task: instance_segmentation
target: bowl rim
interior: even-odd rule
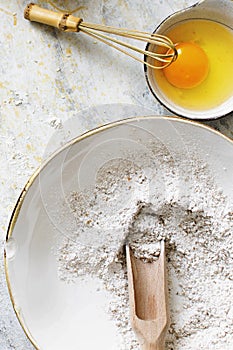
[[[17,200],[9,220],[5,241],[5,245],[12,236],[16,222],[25,198],[29,190],[33,184],[36,179],[45,168],[53,159],[67,148],[89,137],[113,128],[119,126],[135,122],[139,122],[145,120],[166,120],[180,123],[189,124],[206,130],[220,137],[228,142],[233,145],[233,139],[223,134],[219,131],[213,128],[198,121],[190,120],[186,118],[182,118],[178,116],[160,115],[150,115],[148,116],[143,116],[133,117],[122,119],[96,127],[83,133],[76,137],[70,140],[60,147],[55,151],[46,159],[42,163],[34,172],[29,178],[22,190]],[[10,298],[14,311],[21,326],[24,332],[28,339],[35,348],[37,350],[42,350],[37,343],[27,326],[23,318],[20,314],[18,307],[15,300],[13,296],[12,288],[8,265],[8,259],[6,249],[6,245],[4,248],[4,265],[6,281]]]

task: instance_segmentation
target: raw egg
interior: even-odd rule
[[[191,110],[203,110],[217,107],[223,103],[232,96],[233,90],[232,68],[233,66],[233,31],[228,27],[210,20],[195,19],[180,22],[172,27],[163,34],[169,37],[174,43],[178,43],[177,47],[178,53],[177,59],[166,68],[153,71],[154,83],[163,95],[178,106]]]
[[[208,58],[205,52],[202,48],[195,44],[190,42],[183,42],[175,45],[177,52],[177,56],[176,60],[167,67],[163,69],[164,74],[169,83],[179,88],[185,88],[189,89],[197,86],[205,80],[208,74],[209,68],[209,63]],[[167,54],[168,53],[172,53],[172,50],[168,50]]]

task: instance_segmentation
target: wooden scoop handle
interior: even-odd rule
[[[142,350],[165,350],[165,342],[163,338],[163,341],[161,343],[151,344],[143,344],[141,347]]]
[[[79,26],[82,21],[82,19],[71,15],[72,14],[66,13],[61,13],[42,8],[34,3],[30,3],[25,9],[24,14],[24,18],[33,21],[55,27],[62,31],[69,32],[78,32],[79,30]]]

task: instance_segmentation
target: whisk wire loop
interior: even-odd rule
[[[173,43],[170,39],[165,36],[157,34],[153,34],[136,30],[129,30],[125,28],[120,28],[96,24],[92,24],[87,22],[81,22],[79,26],[79,30],[84,32],[125,54],[135,59],[140,62],[145,64],[153,68],[159,69],[164,68],[169,65],[175,59],[176,55],[176,50]],[[153,44],[153,45],[163,47],[172,50],[172,53],[158,53],[145,50],[143,50],[131,44],[129,44],[113,37],[108,36],[101,33],[100,32],[108,33],[111,34]],[[147,60],[142,60],[126,51],[111,43],[114,43],[144,55],[144,56],[152,58],[152,59],[163,63],[163,64],[157,65],[149,63]]]
[[[161,62],[163,62],[167,64],[170,63],[167,59],[168,58],[168,54],[164,54],[164,55],[144,50],[132,45],[115,38],[110,37],[106,35],[100,33],[96,33],[96,31],[91,29],[85,30],[87,29],[81,28],[80,30],[87,34],[88,34],[95,38],[100,40],[110,46],[128,55],[129,53],[130,52],[121,49],[117,46],[112,44],[113,43],[117,44],[123,47],[125,47],[129,49],[144,55],[146,55]],[[136,56],[130,54],[130,56],[138,60]],[[169,58],[173,58],[173,54],[169,54]],[[143,61],[139,59],[141,63],[142,62],[145,62]]]

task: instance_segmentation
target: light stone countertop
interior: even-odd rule
[[[83,34],[63,34],[52,28],[37,24],[33,24],[23,19],[23,11],[28,1],[18,0],[0,0],[1,33],[0,40],[0,148],[1,167],[0,172],[0,211],[0,241],[2,257],[8,222],[16,201],[27,179],[41,163],[45,157],[66,141],[88,130],[112,121],[136,115],[156,114],[165,115],[170,114],[150,95],[144,76],[142,65]],[[72,10],[79,6],[83,8],[75,14],[91,22],[141,29],[145,31],[153,31],[159,22],[171,13],[194,3],[196,1],[180,0],[149,0],[145,1],[129,0],[62,0],[54,2],[55,6]],[[1,259],[0,266],[0,350],[28,350],[33,348],[18,323],[9,298],[5,279],[3,259]],[[216,121],[207,123],[218,130],[233,139],[233,114]],[[43,0],[35,2],[46,6]]]

